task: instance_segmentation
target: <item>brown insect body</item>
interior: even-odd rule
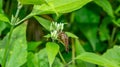
[[[67,35],[63,32],[59,32],[58,37],[60,40],[64,45],[67,52],[69,51],[69,40]]]

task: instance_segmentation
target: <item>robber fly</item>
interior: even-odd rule
[[[63,32],[59,32],[58,36],[58,40],[59,39],[62,44],[63,42],[64,47],[65,45],[65,49],[68,53],[69,49],[69,41],[68,36],[64,33],[66,32],[61,31]]]

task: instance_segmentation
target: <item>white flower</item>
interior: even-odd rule
[[[62,23],[52,22],[50,26],[51,36],[51,37],[53,40],[57,40],[58,34],[61,30],[61,33],[64,27],[64,23]]]
[[[52,31],[51,34],[51,38],[54,40],[56,40],[58,36],[58,34],[56,30],[54,31]]]

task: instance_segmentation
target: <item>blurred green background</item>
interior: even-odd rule
[[[86,52],[91,52],[102,55],[103,54],[109,49],[112,48],[117,45],[120,45],[120,0],[108,0],[110,4],[106,3],[108,4],[103,3],[104,7],[99,4],[97,4],[93,1],[87,4],[81,8],[72,12],[63,14],[59,14],[59,16],[56,16],[56,14],[43,14],[39,16],[43,18],[44,19],[50,21],[55,21],[59,23],[67,23],[64,27],[64,31],[73,33],[74,34],[79,38],[80,45],[83,47]],[[35,57],[34,54],[37,55],[41,54],[43,54],[38,57],[42,57],[42,58],[38,58],[44,62],[41,62],[41,67],[48,67],[48,60],[46,59],[46,55],[44,49],[42,49],[46,46],[44,44],[51,40],[47,40],[44,36],[48,34],[49,32],[33,17],[32,17],[25,21],[27,21],[26,39],[27,38],[28,45],[34,44],[36,46],[31,46],[36,48],[34,48],[28,49],[28,59]],[[1,13],[8,17],[10,21],[12,15],[15,15],[17,8],[17,0],[0,0],[0,13]],[[10,30],[10,24],[6,22],[0,21],[0,42],[5,37]],[[62,49],[60,49],[63,56],[67,63],[68,62],[71,60],[72,55],[72,38],[69,38],[69,50],[68,54],[65,50],[63,45],[61,45]],[[23,18],[31,12],[33,8],[33,5],[24,5],[20,12],[19,16],[19,20]],[[56,59],[53,67],[62,67],[62,62],[60,62],[59,55]],[[98,67],[97,65],[89,63],[86,62],[86,66],[80,66],[83,67]],[[110,7],[112,7],[114,17],[114,21],[110,13],[109,14]],[[34,60],[28,61],[28,67],[34,67],[34,64],[33,66],[29,66],[33,61]],[[79,64],[78,65],[76,61],[76,67],[80,67]],[[23,67],[26,67],[26,64],[24,63]],[[73,66],[68,66],[71,67],[75,67]],[[75,5],[77,4],[73,4],[71,5]],[[39,52],[39,53],[35,54],[37,52]],[[43,57],[45,59],[42,59]],[[40,50],[41,50],[40,52],[39,51]]]

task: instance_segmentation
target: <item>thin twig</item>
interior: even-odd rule
[[[72,59],[76,58],[75,57],[75,49],[74,40],[72,38]],[[72,63],[73,63],[74,66],[75,62],[74,59]]]
[[[109,41],[109,48],[113,47],[114,46],[114,42],[113,44],[115,35],[117,28],[118,27],[114,27],[112,31],[111,37]]]
[[[66,62],[62,55],[60,51],[59,50],[59,55],[64,64],[66,64]]]

